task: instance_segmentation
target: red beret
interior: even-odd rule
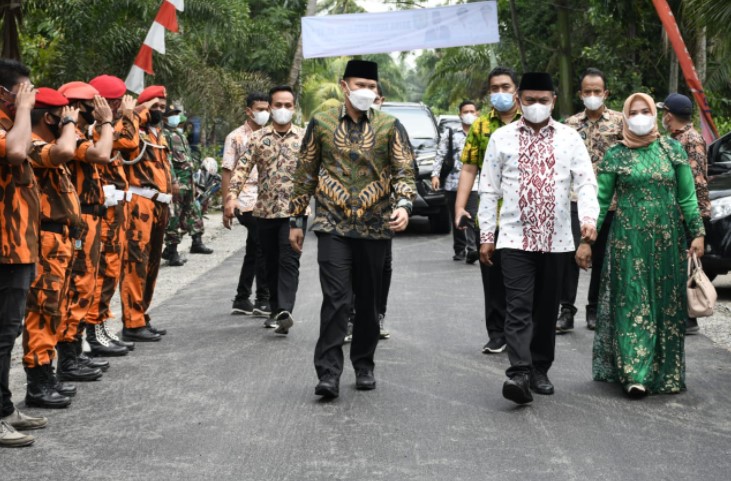
[[[70,100],[93,100],[95,96],[99,94],[98,90],[92,86],[84,82],[78,81],[73,81],[59,87],[58,91]]]
[[[109,75],[100,75],[89,81],[89,84],[98,90],[101,96],[107,99],[118,99],[125,95],[127,89],[123,80],[117,77]]]
[[[166,98],[166,90],[164,86],[157,85],[153,85],[144,89],[140,94],[137,100],[137,104],[141,104],[155,98]]]
[[[41,87],[37,89],[34,108],[39,109],[45,109],[65,106],[69,104],[69,100],[58,91],[47,87]]]

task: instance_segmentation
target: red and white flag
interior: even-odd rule
[[[184,11],[184,0],[164,0],[146,37],[136,57],[133,65],[125,81],[127,88],[131,91],[139,94],[144,88],[144,74],[153,74],[153,66],[152,55],[153,49],[161,54],[165,54],[165,30],[178,33],[177,11]]]

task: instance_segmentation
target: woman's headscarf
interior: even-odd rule
[[[656,124],[648,134],[641,136],[637,135],[629,130],[627,120],[629,119],[630,107],[634,100],[640,99],[644,101],[648,106],[653,116],[657,118],[657,110],[654,100],[649,95],[642,93],[635,93],[626,98],[623,108],[623,137],[622,144],[632,149],[637,148],[645,147],[649,145],[660,137]]]

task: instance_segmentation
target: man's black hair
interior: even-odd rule
[[[692,120],[692,115],[684,115],[671,112],[668,113],[670,113],[677,119],[681,122],[686,123],[686,124],[691,122]]]
[[[503,67],[496,67],[489,73],[488,78],[488,85],[493,77],[504,75],[506,75],[510,77],[515,87],[517,88],[519,84],[517,75],[514,69]]]
[[[265,94],[261,92],[252,92],[247,96],[246,101],[246,107],[252,108],[255,102],[269,102],[269,97]]]
[[[604,86],[604,90],[608,89],[605,75],[600,69],[590,67],[585,70],[580,77],[579,85],[581,90],[582,83],[585,77],[590,76],[595,76],[601,78]]]
[[[31,110],[31,123],[33,127],[39,125],[43,118],[46,113],[50,113],[52,114],[56,111],[62,107],[54,107],[50,108],[36,108]]]
[[[287,92],[291,93],[294,98],[294,92],[290,85],[280,85],[274,87],[270,89],[269,94],[269,98],[268,100],[270,104],[272,103],[272,99],[274,94],[280,92]]]
[[[476,111],[477,109],[477,104],[473,101],[469,100],[465,100],[460,103],[458,108],[460,113],[464,106],[471,105],[475,106]]]
[[[24,65],[16,60],[8,59],[0,59],[0,85],[11,91],[21,77],[30,77],[30,70]]]

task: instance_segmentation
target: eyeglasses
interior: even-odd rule
[[[17,94],[15,93],[3,86],[0,86],[1,89],[8,94],[13,98],[16,98]]]

